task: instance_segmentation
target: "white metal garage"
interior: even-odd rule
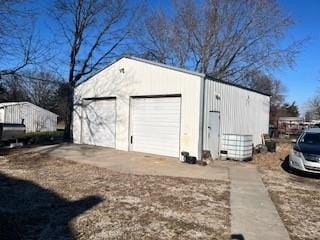
[[[75,109],[73,117],[73,138],[75,143],[81,143],[112,147],[120,150],[145,152],[169,156],[179,157],[182,151],[201,160],[203,150],[209,150],[213,156],[218,156],[220,152],[221,136],[225,134],[239,134],[252,135],[254,145],[261,144],[261,134],[268,133],[270,97],[262,93],[233,84],[215,79],[207,75],[170,66],[134,57],[122,57],[97,73],[75,88]]]
[[[82,128],[81,133],[82,143],[85,144],[115,148],[115,137],[116,115],[115,107],[116,105],[116,99],[84,99],[82,106]]]
[[[26,133],[35,132],[49,132],[57,130],[57,119],[58,115],[40,107],[28,102],[7,102],[5,103],[0,103],[0,122],[5,123],[20,123],[24,122],[26,129]]]
[[[132,151],[144,152],[175,157],[179,157],[180,153],[179,151],[180,133],[180,97],[145,97],[141,98],[132,98],[131,109],[131,134],[130,138],[131,148]]]

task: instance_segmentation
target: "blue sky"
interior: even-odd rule
[[[289,29],[287,38],[284,42],[288,41],[307,38],[310,37],[310,39],[301,50],[301,52],[298,56],[295,64],[292,69],[286,68],[275,72],[274,75],[279,79],[283,81],[287,88],[287,97],[288,101],[296,101],[299,105],[302,113],[306,102],[320,87],[320,1],[316,0],[281,0],[280,2],[283,6],[285,10],[289,12],[297,23]]]
[[[296,62],[292,68],[286,67],[273,73],[275,77],[279,79],[283,82],[287,89],[286,95],[289,102],[296,101],[298,104],[302,113],[306,102],[319,88],[320,91],[320,0],[279,0],[286,13],[289,13],[295,20],[297,23],[288,30],[287,35],[282,44],[292,42],[292,40],[300,40],[306,38],[310,38],[310,39],[301,50],[301,52],[297,57]],[[51,27],[55,27],[53,22],[47,17],[48,11],[42,11],[40,19],[38,29],[41,33],[42,37],[57,41],[56,37],[53,33]],[[171,0],[146,0],[149,5],[155,8],[161,7],[167,11],[170,11],[170,4]],[[43,10],[52,3],[50,0],[44,0],[42,1],[36,1],[33,6]],[[61,46],[58,51],[63,52]]]

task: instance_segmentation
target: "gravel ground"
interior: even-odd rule
[[[122,174],[104,169],[53,158],[45,155],[17,153],[8,157],[0,157],[0,239],[135,239],[229,239],[230,233],[230,219],[229,194],[230,183],[225,181],[212,181],[196,179]]]
[[[291,144],[287,143],[282,143],[278,148],[276,153],[259,154],[255,156],[252,162],[253,164],[257,164],[262,174],[264,183],[269,191],[271,197],[276,206],[281,217],[290,235],[291,239],[296,240],[311,240],[320,239],[320,180],[319,176],[307,176],[296,173],[291,175],[288,171],[288,159],[287,157],[291,148]]]

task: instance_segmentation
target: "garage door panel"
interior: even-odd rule
[[[170,97],[168,98],[143,98],[133,99],[132,104],[132,116],[131,120],[132,122],[131,129],[133,140],[130,150],[150,153],[177,157],[179,156],[180,134],[180,97]]]
[[[149,147],[162,149],[163,148],[170,148],[172,152],[172,147],[174,147],[174,145],[179,143],[180,142],[175,142],[163,144],[150,143],[150,141],[145,141],[141,140],[136,146],[137,147],[139,147],[139,144],[141,148],[145,147],[147,144],[148,148],[149,148]],[[138,141],[136,138],[135,141]],[[145,149],[147,149],[146,147]]]
[[[101,146],[108,147],[115,147],[115,99],[107,99],[109,100],[104,100],[86,101],[82,110],[82,143],[85,144]]]
[[[140,125],[135,127],[135,130],[144,130],[148,129],[151,130],[158,131],[158,134],[164,133],[162,134],[171,134],[169,133],[175,134],[176,132],[176,128],[177,126],[171,123],[169,123],[168,122],[167,127],[163,122],[161,126],[152,126],[152,124],[157,124],[157,122],[153,122],[155,123],[147,123],[144,125]],[[142,133],[143,135],[148,134],[147,131],[143,131],[146,133]],[[137,134],[138,133],[134,134],[137,135]],[[149,133],[152,134],[154,133]],[[171,132],[172,131],[174,132]],[[138,134],[139,136],[139,133]]]

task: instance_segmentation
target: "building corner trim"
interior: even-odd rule
[[[198,160],[202,160],[203,156],[203,139],[204,119],[204,115],[205,91],[205,76],[203,77],[201,77],[200,90],[200,99],[199,123],[199,137],[198,156]]]

